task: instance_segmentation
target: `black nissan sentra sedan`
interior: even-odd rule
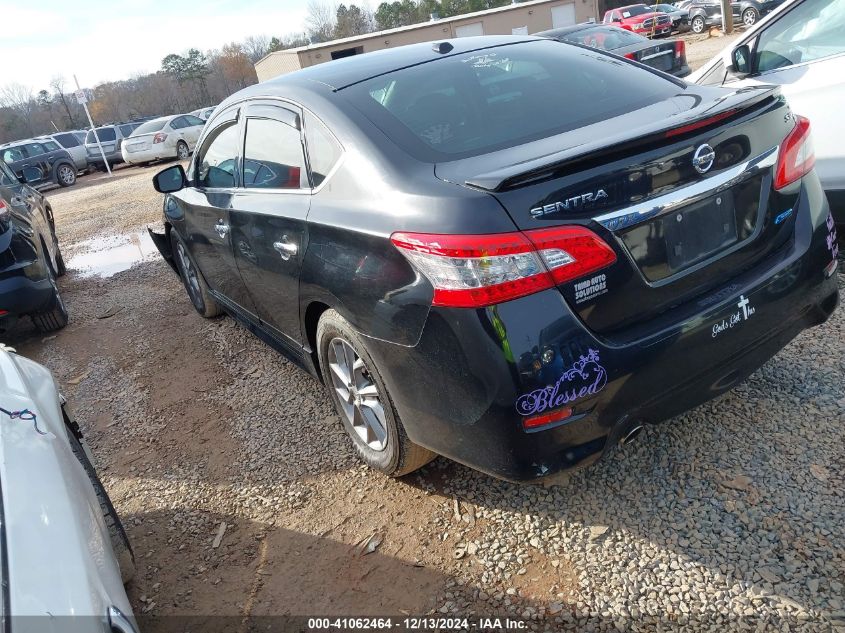
[[[596,50],[539,38],[485,37],[415,45],[333,61],[247,88],[223,102],[209,119],[187,173],[177,164],[157,174],[154,186],[164,194],[165,234],[154,234],[158,247],[179,273],[197,311],[208,318],[224,311],[323,382],[358,453],[371,466],[395,477],[412,471],[439,454],[507,480],[530,480],[595,461],[613,445],[630,441],[646,423],[662,421],[733,388],[805,328],[825,322],[838,303],[829,209],[815,174],[809,123],[792,112],[775,87],[728,89],[692,85]]]

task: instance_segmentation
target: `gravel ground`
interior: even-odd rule
[[[101,474],[135,546],[138,574],[128,590],[144,631],[168,630],[171,615],[232,616],[233,631],[244,616],[295,614],[452,614],[523,617],[536,630],[768,630],[845,631],[845,536],[842,531],[845,460],[845,317],[840,309],[827,324],[802,334],[746,382],[719,399],[642,434],[641,439],[593,467],[550,486],[519,486],[501,482],[441,458],[403,480],[391,480],[358,464],[321,387],[228,318],[205,320],[195,314],[179,281],[161,259],[146,257],[137,265],[110,278],[86,277],[73,269],[60,283],[71,312],[71,324],[54,337],[42,337],[24,323],[3,340],[51,368],[64,388],[96,456]],[[160,197],[150,187],[152,168],[127,171],[119,179],[51,193],[61,244],[71,257],[90,247],[89,239],[138,230],[159,220]]]

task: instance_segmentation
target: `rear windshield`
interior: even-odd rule
[[[653,12],[651,8],[645,5],[634,5],[632,6],[626,7],[619,10],[621,13],[623,18],[629,18],[633,16],[641,15]]]
[[[98,135],[100,142],[114,141],[116,138],[116,133],[113,127],[96,128],[97,137]],[[86,144],[95,144],[97,141],[94,134],[94,130],[92,130],[87,133]]]
[[[643,37],[626,30],[616,27],[609,26],[607,27],[598,27],[586,29],[564,34],[562,37],[565,41],[589,46],[603,50],[613,50],[634,44],[638,44],[645,41]]]
[[[459,159],[518,145],[572,130],[632,111],[669,98],[679,91],[679,85],[650,72],[602,54],[555,41],[547,40],[521,43],[451,56],[379,76],[346,88],[340,91],[390,138],[417,159],[432,162]]]
[[[163,119],[159,120],[155,120],[144,123],[134,130],[132,136],[136,136],[149,133],[160,131],[164,126],[167,122],[167,119]]]

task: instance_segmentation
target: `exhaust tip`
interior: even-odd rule
[[[619,446],[626,446],[632,443],[641,433],[644,427],[640,424],[636,424],[636,425],[629,429],[622,437],[619,442]]]

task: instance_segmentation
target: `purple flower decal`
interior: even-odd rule
[[[599,354],[597,350],[589,349],[587,355],[582,357],[553,384],[522,395],[516,400],[516,408],[520,415],[526,416],[538,414],[550,409],[556,408],[584,397],[597,394],[604,388],[607,382],[607,372],[599,363]]]

